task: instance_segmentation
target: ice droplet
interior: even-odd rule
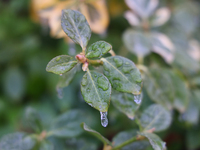
[[[103,127],[106,127],[108,125],[107,112],[100,112],[101,118],[101,123]]]
[[[140,104],[142,100],[142,96],[143,98],[142,94],[142,93],[138,95],[134,95],[134,101],[137,103],[135,104]]]
[[[57,91],[57,95],[59,99],[62,99],[63,97],[63,88],[61,88],[57,87],[56,89]]]

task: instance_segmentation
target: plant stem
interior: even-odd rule
[[[103,65],[103,61],[99,60],[93,60],[87,59],[87,61],[89,64],[98,66],[99,65]]]
[[[112,56],[116,56],[115,52],[112,50],[109,51],[109,52]]]

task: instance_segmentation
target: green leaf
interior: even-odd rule
[[[46,71],[51,72],[57,74],[62,74],[69,71],[74,67],[77,65],[78,61],[74,58],[70,56],[66,55],[61,55],[59,56],[58,56],[54,58],[47,64]]]
[[[54,120],[51,125],[50,130],[48,133],[50,135],[58,137],[73,137],[77,136],[82,133],[83,130],[81,129],[80,124],[85,120],[86,120],[87,115],[83,112],[79,110],[71,110],[61,115]]]
[[[128,131],[124,131],[119,133],[113,138],[112,143],[114,143],[114,147],[118,146],[119,145],[132,138],[137,136],[137,131],[135,130],[130,130]],[[143,141],[136,141],[130,144],[125,146],[122,148],[120,149],[123,150],[142,150],[146,149],[149,145],[149,142],[145,140],[141,140]]]
[[[125,93],[114,91],[113,93],[112,91],[111,100],[112,102],[116,108],[125,114],[131,119],[134,119],[135,113],[138,109],[140,106],[142,100],[142,96],[140,95],[136,95],[138,96],[129,93]]]
[[[87,73],[83,76],[83,78],[81,82],[81,90],[84,100],[90,105],[101,112],[107,112],[110,102],[111,90],[111,86],[107,78],[102,74],[94,71],[89,71],[91,70],[87,69]]]
[[[174,46],[171,40],[164,34],[156,32],[152,32],[154,33],[151,33],[151,38],[152,48],[153,46],[152,51],[156,53],[157,53],[162,56],[167,63],[169,63],[169,64],[173,62],[175,53],[174,50]]]
[[[40,149],[38,150],[54,150],[54,148],[53,144],[47,141],[42,141],[41,146],[40,144]]]
[[[91,30],[89,25],[84,15],[82,14],[78,11],[67,9],[63,10],[62,11],[61,24],[64,31],[73,41],[81,46],[83,50],[85,50],[89,40],[90,40],[91,34]]]
[[[171,113],[161,106],[162,105],[156,104],[152,104],[154,105],[150,105],[142,114],[140,118],[140,122],[142,127],[145,128],[142,130],[146,131],[149,130],[154,129],[154,131],[161,131],[167,129],[170,125],[172,121],[172,118]]]
[[[62,77],[61,75],[57,84],[57,88],[63,88],[68,86],[74,77],[78,69],[79,65],[77,65],[69,71],[65,73],[62,74]]]
[[[109,140],[104,137],[99,133],[96,131],[92,129],[84,123],[81,124],[81,125],[84,130],[90,133],[95,136],[105,144],[112,145],[112,144]]]
[[[186,141],[187,149],[192,149],[190,150],[198,149],[200,146],[200,141],[199,143],[200,139],[200,130],[198,126],[195,127],[194,125],[191,129],[186,132]]]
[[[155,102],[160,104],[164,107],[168,108],[170,111],[173,107],[174,99],[175,90],[174,92],[174,84],[171,79],[170,75],[170,71],[165,69],[149,69],[149,71],[145,76],[145,80],[144,85],[147,92],[150,98]]]
[[[185,83],[183,81],[176,73],[171,71],[170,76],[174,86],[174,108],[175,108],[181,113],[183,113],[186,109],[188,107],[189,99],[189,92],[187,88]]]
[[[132,53],[136,54],[138,56],[143,57],[147,55],[151,52],[150,48],[151,48],[150,38],[148,34],[142,32],[136,31],[132,29],[129,29],[125,31],[123,35],[123,41],[128,50]]]
[[[111,56],[113,57],[103,58],[101,59],[103,62],[104,73],[105,75],[109,80],[113,88],[118,91],[123,92],[131,93],[137,95],[141,93],[142,87],[142,80],[140,72],[136,67],[134,63],[128,59],[125,58],[120,56]]]
[[[92,45],[87,48],[86,53],[86,58],[90,58],[89,59],[93,58],[97,58],[102,56],[107,53],[111,50],[112,50],[112,46],[108,43],[104,41],[99,41],[92,44]]]
[[[160,137],[159,137],[155,134],[151,133],[139,132],[138,134],[146,137],[146,139],[147,137],[154,150],[166,150],[166,145],[165,147],[166,143],[161,140]]]
[[[26,134],[21,132],[17,132],[15,133],[10,134],[3,136],[0,140],[0,149],[3,150],[32,150],[32,149],[34,146],[36,141],[31,138],[32,137],[26,136]]]

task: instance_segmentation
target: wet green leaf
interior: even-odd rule
[[[138,95],[139,94],[140,94],[142,87],[142,80],[141,75],[139,69],[137,69],[134,63],[128,59],[120,56],[111,56],[113,57],[103,58],[101,59],[103,62],[104,73],[105,75],[109,80],[113,88],[118,91],[130,93]]]
[[[144,131],[145,131],[149,130],[154,129],[154,131],[161,131],[167,129],[170,125],[172,121],[172,117],[170,112],[165,109],[165,108],[158,104],[152,104],[154,105],[150,105],[142,114],[140,118],[140,121],[141,125],[144,129]]]
[[[135,130],[131,130],[127,131],[124,131],[119,133],[113,138],[112,143],[114,143],[114,147],[115,147],[132,138],[137,136],[137,131]],[[142,141],[136,141],[130,144],[125,146],[122,148],[120,149],[123,150],[143,150],[145,149],[150,145],[148,141],[144,140]]]
[[[91,30],[89,25],[84,15],[83,15],[78,11],[67,9],[66,9],[62,11],[61,24],[64,31],[74,42],[78,44],[85,50],[89,40],[91,36]]]
[[[80,65],[77,65],[69,71],[65,73],[62,74],[62,77],[61,75],[57,84],[57,88],[63,88],[68,86],[73,79],[78,69],[78,66]]]
[[[28,136],[26,136],[26,134],[21,132],[17,132],[15,133],[10,134],[3,136],[0,140],[0,149],[3,150],[32,150],[32,149],[34,146],[36,141],[30,137]]]
[[[97,58],[102,56],[107,53],[111,50],[112,50],[112,46],[108,43],[104,41],[99,41],[92,44],[92,45],[87,48],[86,53],[86,57],[90,59],[93,58]]]
[[[61,55],[59,56],[58,56],[52,59],[48,64],[46,68],[46,71],[51,72],[57,74],[62,74],[69,71],[74,67],[76,66],[78,62],[77,61],[76,59],[70,56],[66,55]]]
[[[87,73],[83,76],[83,78],[81,82],[81,91],[84,99],[88,104],[101,112],[107,112],[110,102],[111,90],[111,86],[108,79],[102,74],[94,71],[89,71],[91,70],[87,69]]]
[[[61,115],[54,120],[53,121],[51,125],[50,130],[48,133],[50,135],[58,137],[73,137],[77,136],[82,133],[83,130],[82,130],[80,126],[81,122],[83,122],[86,118],[86,114],[83,112],[79,110],[71,110]]]
[[[161,140],[160,137],[159,137],[155,134],[151,133],[139,132],[139,135],[145,136],[149,141],[154,150],[166,150],[166,143]]]
[[[169,109],[172,109],[173,107],[175,91],[174,90],[174,85],[169,74],[170,74],[170,71],[165,69],[149,69],[149,71],[145,76],[145,80],[144,85],[147,92],[150,98],[157,103],[161,104],[164,108],[165,107]]]
[[[133,53],[137,55],[138,56],[142,56],[142,57],[147,55],[151,52],[150,48],[151,48],[150,38],[149,35],[139,31],[136,31],[132,29],[129,29],[125,31],[123,35],[123,41],[128,50]]]
[[[140,107],[141,101],[142,103],[142,98],[140,95],[139,97],[141,97],[141,99],[136,99],[136,97],[138,97],[139,96],[135,96],[134,95],[129,93],[125,93],[114,91],[112,91],[111,100],[114,106],[119,110],[125,114],[131,119],[134,119],[135,113],[138,109]]]
[[[112,143],[107,139],[99,133],[96,131],[92,129],[84,123],[81,124],[81,125],[84,130],[90,133],[95,136],[105,144],[112,145]]]

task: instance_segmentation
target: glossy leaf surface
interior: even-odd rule
[[[81,46],[83,50],[85,50],[91,35],[91,30],[87,21],[84,15],[82,14],[78,11],[70,10],[71,9],[66,9],[62,11],[61,24],[64,31],[73,41]]]
[[[93,58],[97,58],[102,56],[107,53],[111,50],[112,50],[112,46],[108,43],[103,41],[99,41],[92,44],[92,45],[87,48],[86,53],[86,58],[90,58],[89,59]]]
[[[77,63],[78,63],[76,59],[70,56],[66,55],[62,55],[58,56],[54,58],[47,64],[46,71],[51,72],[57,74],[62,74],[70,70],[74,67],[75,67]]]
[[[86,74],[84,75],[82,80],[81,83],[81,90],[84,100],[91,106],[95,108],[101,112],[107,112],[110,102],[111,90],[111,86],[108,79],[102,74],[94,71],[91,71],[88,69]]]
[[[136,94],[140,94],[142,87],[141,88],[142,82],[142,80],[140,72],[136,67],[134,63],[128,59],[120,56],[111,56],[113,57],[103,58],[101,59],[103,62],[104,73],[105,75],[109,80],[113,88],[118,91]]]

